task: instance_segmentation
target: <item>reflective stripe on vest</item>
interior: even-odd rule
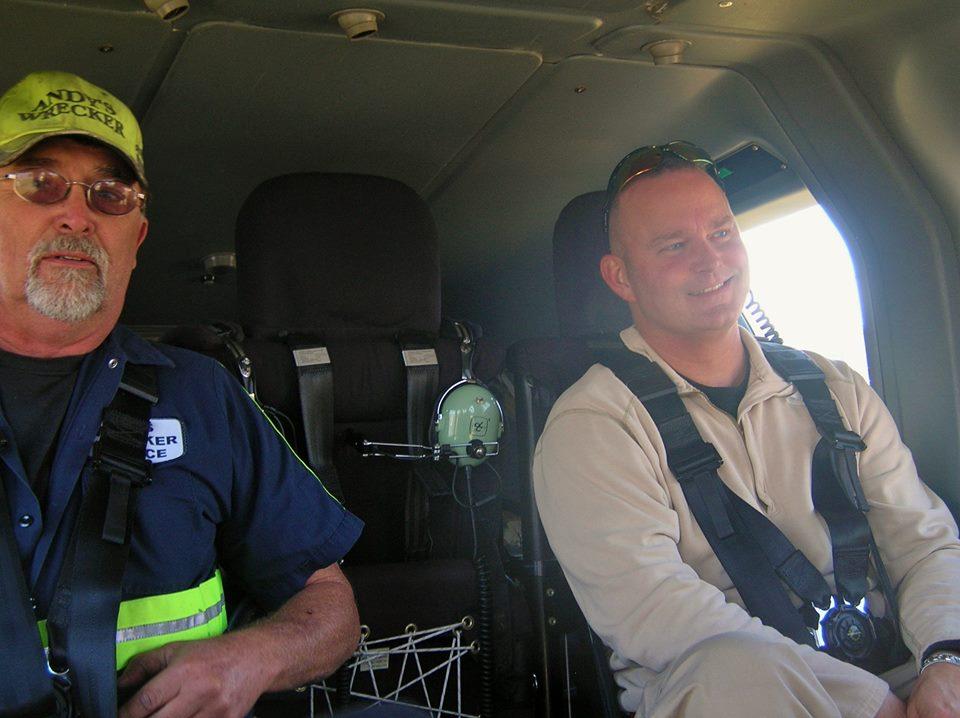
[[[174,593],[140,598],[121,602],[118,613],[116,640],[116,653],[117,671],[122,670],[134,656],[175,641],[202,639],[218,636],[225,632],[227,625],[222,580],[218,569],[213,577],[193,588]],[[48,646],[46,619],[37,623],[44,648]]]

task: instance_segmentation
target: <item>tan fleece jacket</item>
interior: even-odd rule
[[[637,710],[643,687],[681,653],[709,636],[745,629],[777,642],[790,641],[749,615],[687,506],[680,485],[669,470],[662,441],[650,416],[630,391],[605,367],[595,365],[555,403],[537,448],[533,466],[536,500],[549,541],[591,626],[613,650],[625,710]],[[844,364],[810,354],[824,372],[846,426],[863,437],[868,448],[858,456],[861,481],[871,509],[868,518],[900,602],[905,642],[916,657],[935,641],[960,638],[960,547],[956,524],[942,501],[919,480],[912,457],[883,403],[864,380]],[[627,347],[659,363],[674,381],[704,440],[714,444],[725,462],[719,471],[722,480],[745,501],[766,514],[833,584],[831,550],[827,526],[814,511],[811,495],[811,459],[819,436],[798,392],[775,373],[748,332],[741,335],[750,357],[750,378],[736,420],[718,408],[659,358],[633,327],[620,333]],[[846,716],[873,716],[887,689],[875,676],[791,641]],[[876,593],[871,604],[882,613],[882,597]]]

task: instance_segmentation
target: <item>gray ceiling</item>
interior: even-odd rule
[[[876,156],[877,171],[918,172],[956,235],[960,182],[938,147],[957,142],[949,109],[960,94],[952,69],[959,59],[960,12],[956,2],[908,0],[807,0],[803,3],[736,0],[726,9],[715,0],[504,0],[480,3],[457,0],[384,0],[371,3],[386,15],[379,37],[350,43],[328,17],[349,3],[295,0],[194,0],[190,12],[171,25],[151,15],[138,0],[74,0],[70,3],[0,0],[1,85],[9,85],[28,71],[46,67],[76,71],[128,100],[143,120],[152,190],[151,229],[129,297],[126,321],[161,325],[236,316],[233,284],[200,284],[200,258],[232,247],[235,213],[248,192],[266,178],[288,172],[314,170],[374,173],[405,181],[425,196],[435,211],[441,235],[445,307],[452,314],[474,316],[507,339],[552,328],[553,308],[549,261],[551,227],[561,207],[577,193],[597,188],[616,159],[635,145],[686,136],[720,154],[748,141],[761,141],[791,164],[815,190],[838,186],[844,169],[831,161],[836,144],[849,144],[843,133],[874,136],[860,154]],[[692,40],[684,65],[654,66],[641,46],[663,37]],[[858,197],[833,192],[834,210],[845,210],[852,240],[869,243],[870,227],[858,225]],[[930,109],[929,97],[950,98]]]

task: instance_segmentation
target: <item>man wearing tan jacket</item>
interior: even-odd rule
[[[896,595],[902,638],[922,672],[904,704],[883,678],[788,638],[751,615],[701,529],[669,464],[660,431],[643,404],[607,366],[595,365],[555,404],[537,449],[534,466],[536,498],[547,536],[588,622],[612,650],[623,708],[642,716],[786,716],[960,716],[960,572],[960,548],[956,524],[944,504],[923,483],[887,409],[865,381],[844,364],[810,355],[821,370],[846,428],[862,437],[867,447],[857,455],[860,481],[870,509],[866,516]],[[703,440],[715,446],[723,461],[717,473],[725,486],[776,526],[836,591],[830,534],[811,497],[811,463],[820,436],[798,391],[772,368],[756,340],[736,324],[749,286],[747,255],[711,158],[687,142],[634,150],[615,169],[608,192],[609,253],[601,261],[601,274],[613,292],[628,303],[635,324],[620,334],[627,349],[657,363],[675,387]],[[873,567],[868,577],[870,610],[882,616],[886,605]]]

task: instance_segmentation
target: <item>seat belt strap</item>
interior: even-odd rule
[[[50,715],[54,712],[55,700],[51,679],[47,672],[45,657],[20,560],[3,479],[0,476],[0,607],[0,667],[0,716]]]
[[[292,336],[288,340],[297,372],[301,413],[308,462],[321,481],[339,501],[343,502],[343,493],[333,460],[334,414],[334,399],[333,368],[328,348],[314,340]]]
[[[889,658],[892,666],[900,663],[909,654],[903,643],[897,597],[865,515],[869,508],[859,478],[855,454],[867,448],[861,437],[844,426],[835,402],[829,392],[823,372],[804,352],[770,342],[759,342],[765,357],[778,374],[797,388],[821,437],[814,452],[812,472],[812,487],[814,507],[827,523],[833,549],[835,583],[842,598],[855,606],[868,590],[867,575],[871,560],[896,634],[890,642]]]
[[[439,368],[434,337],[417,333],[407,332],[398,336],[405,375],[405,425],[406,443],[419,446],[426,445],[434,407],[439,391]],[[405,494],[405,552],[408,558],[420,558],[427,552],[427,491],[423,481],[418,478],[418,467],[411,467]],[[429,472],[433,467],[425,467]]]
[[[403,334],[399,339],[406,379],[405,405],[406,411],[406,443],[422,445],[426,443],[433,410],[439,390],[439,366],[435,345],[431,338]]]
[[[869,509],[859,480],[856,463],[856,453],[866,448],[861,437],[844,426],[835,402],[828,389],[823,372],[805,353],[782,345],[762,342],[761,346],[768,361],[778,374],[797,388],[821,437],[814,451],[812,469],[812,492],[814,507],[827,524],[832,544],[835,580],[839,594],[847,602],[856,606],[868,590],[867,574],[870,563],[872,535],[865,513]]]
[[[83,488],[78,522],[55,592],[47,625],[50,643],[50,663],[58,672],[68,668],[74,698],[82,714],[107,718],[116,715],[117,699],[115,668],[115,632],[124,570],[129,553],[131,532],[138,490],[150,482],[150,463],[145,459],[151,406],[157,403],[155,368],[127,362],[118,391],[104,412],[97,443],[93,447],[92,458],[82,476]]]
[[[712,444],[704,442],[678,394],[676,387],[658,365],[637,354],[624,350],[602,356],[602,360],[642,403],[656,424],[666,451],[668,465],[680,484],[688,504],[706,538],[740,594],[749,613],[797,642],[813,646],[814,640],[799,611],[792,603],[780,579],[800,583],[791,587],[805,598],[829,604],[829,591],[822,577],[817,581],[811,574],[820,575],[768,519],[737,497],[720,479],[718,470],[723,461]],[[759,535],[750,529],[762,523],[767,524]]]
[[[869,508],[857,475],[855,455],[866,448],[862,438],[854,432],[848,430],[843,423],[835,402],[825,382],[825,376],[818,366],[804,352],[779,344],[760,342],[761,348],[768,362],[781,377],[795,386],[803,398],[804,404],[820,435],[844,458],[839,463],[840,472],[837,476],[849,502],[860,512],[867,512]]]
[[[601,358],[642,402],[656,424],[668,453],[668,465],[672,453],[674,463],[670,464],[674,473],[691,474],[698,469],[698,462],[719,467],[723,462],[713,446],[704,442],[670,378],[656,364],[637,354],[625,350],[622,345],[618,349],[607,347],[600,351]],[[735,531],[729,514],[731,507],[739,517],[746,532],[755,538],[770,565],[781,579],[802,599],[825,609],[830,605],[830,587],[817,569],[770,520],[741,498],[725,484],[714,469],[714,478],[699,488],[718,538],[723,539]]]
[[[724,485],[725,490],[748,532],[755,537],[779,577],[799,597],[804,601],[812,604],[825,611],[830,605],[831,589],[823,576],[802,552],[798,550],[772,522]]]

